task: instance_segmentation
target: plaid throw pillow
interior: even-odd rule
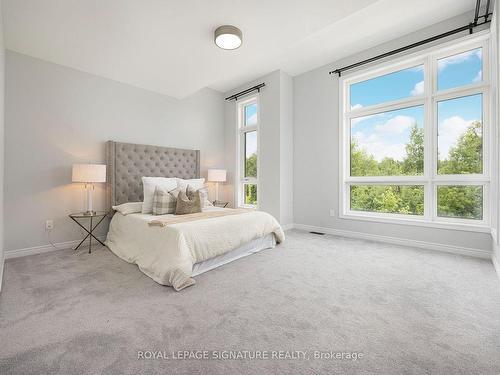
[[[153,209],[152,211],[153,215],[162,215],[175,213],[176,207],[176,197],[172,194],[156,186],[153,198]]]

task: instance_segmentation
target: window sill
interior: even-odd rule
[[[443,221],[432,221],[422,218],[423,219],[413,218],[406,218],[399,216],[395,217],[391,217],[387,215],[368,214],[348,212],[350,213],[339,214],[339,219],[368,221],[388,224],[392,224],[414,226],[426,227],[440,229],[455,230],[475,232],[486,233],[491,233],[491,228],[486,222],[472,223],[463,223],[455,221],[451,222]]]

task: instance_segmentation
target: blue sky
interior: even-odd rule
[[[247,158],[253,154],[257,152],[257,132],[250,132],[246,134],[246,146],[245,153]],[[245,106],[245,125],[250,126],[257,124],[257,104],[253,104]]]
[[[418,127],[423,127],[423,110],[422,106],[417,106],[353,119],[351,123],[351,137],[356,140],[359,146],[363,148],[378,161],[386,157],[390,157],[396,160],[403,160],[406,153],[404,147],[408,140],[411,125],[416,122]],[[424,74],[422,65],[396,72],[352,85],[350,95],[352,111],[359,108],[422,94],[424,89]],[[438,127],[439,131],[438,146],[441,159],[446,158],[449,150],[463,133],[471,122],[477,120],[482,121],[482,95],[475,95],[462,98],[444,101],[438,104]],[[482,62],[481,49],[477,49],[438,60],[438,89],[442,90],[474,83],[482,79]]]

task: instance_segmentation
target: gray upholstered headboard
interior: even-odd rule
[[[123,143],[108,141],[106,145],[107,171],[107,207],[128,202],[143,201],[143,189],[141,177],[145,176],[158,177],[176,177],[188,179],[200,177],[200,151],[147,145]]]

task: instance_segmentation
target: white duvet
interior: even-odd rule
[[[118,256],[128,262],[137,264],[141,271],[160,284],[168,285],[180,290],[195,283],[191,275],[194,264],[231,251],[252,240],[273,233],[278,243],[284,241],[284,234],[278,222],[270,215],[264,212],[252,211],[235,215],[216,217],[168,225],[164,227],[149,225],[149,222],[162,217],[145,214],[137,214],[123,215],[117,212],[112,218],[105,245]],[[213,207],[205,210],[224,210]]]

